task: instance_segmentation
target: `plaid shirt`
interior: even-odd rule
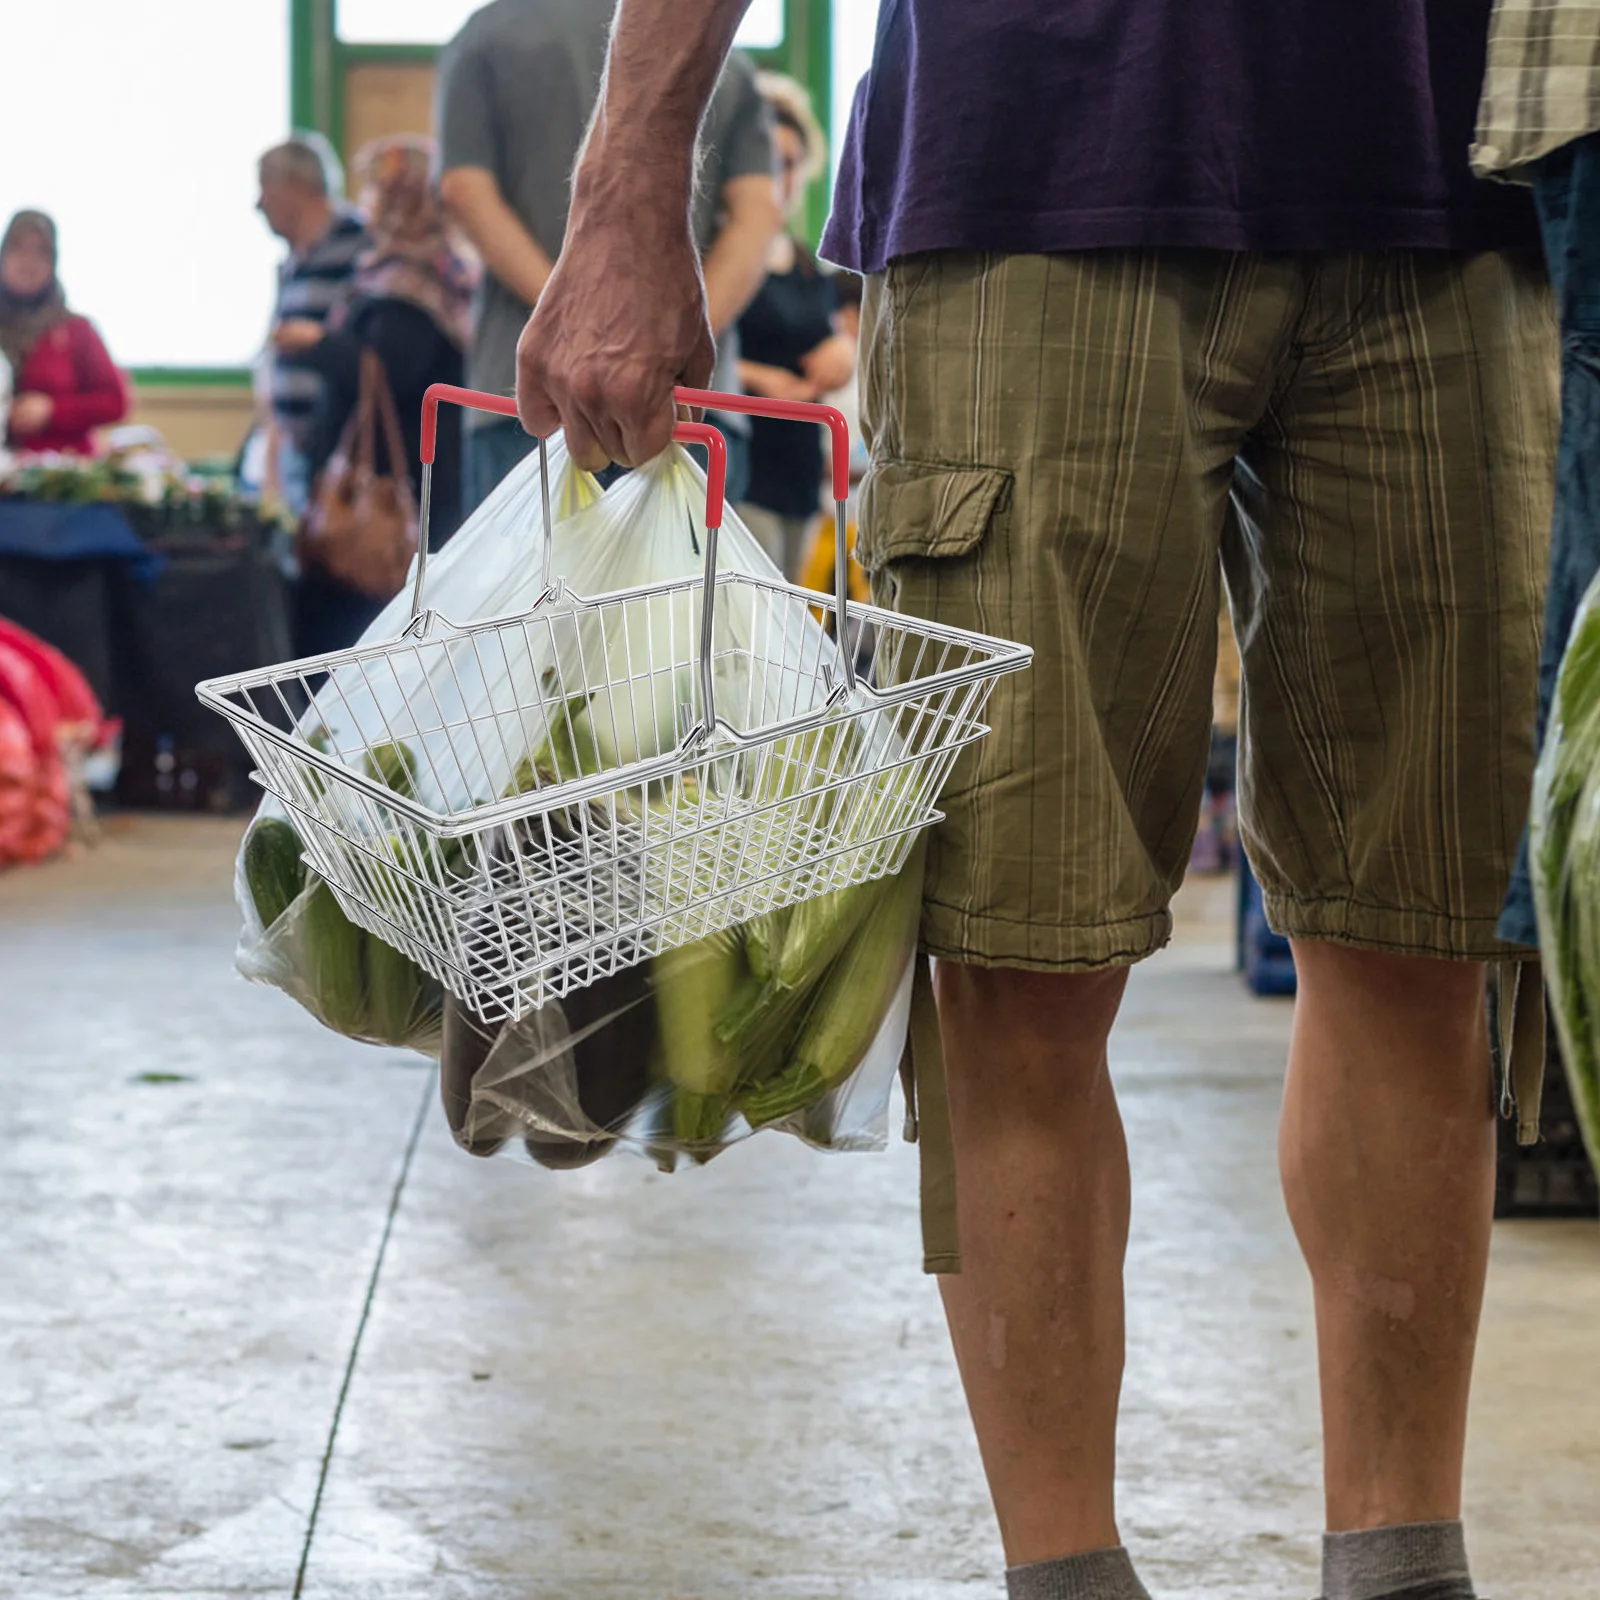
[[[1497,0],[1491,25],[1487,70],[1471,164],[1478,175],[1525,179],[1526,174],[1516,170],[1562,146],[1600,128],[1600,0]]]

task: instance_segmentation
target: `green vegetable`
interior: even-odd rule
[[[552,716],[548,740],[543,748],[533,759],[543,783],[570,781],[580,776],[593,776],[604,768],[594,728],[588,695],[578,695],[568,700],[564,708]]]
[[[732,1111],[732,1094],[739,1076],[740,1053],[718,1037],[714,1021],[740,991],[748,972],[739,930],[730,929],[656,956],[651,974],[659,1028],[657,1052],[660,1072],[674,1087],[674,1132],[680,1142],[691,1149],[719,1138]]]
[[[367,1032],[367,954],[370,941],[365,930],[348,921],[326,883],[318,879],[306,900],[302,916],[306,976],[314,998],[316,1013],[326,1025],[343,1034],[360,1038]]]
[[[787,906],[759,916],[744,925],[745,948],[751,971],[755,978],[764,983],[776,978],[779,957],[783,947],[791,919],[792,908]]]
[[[874,886],[882,891],[814,998],[784,1070],[769,1082],[745,1091],[738,1106],[754,1128],[805,1109],[856,1071],[874,1041],[905,973],[907,957],[914,951],[920,919],[923,880],[921,843],[901,873]]]
[[[856,884],[799,902],[795,907],[776,970],[776,981],[783,988],[803,988],[814,982],[845,946],[873,908],[884,897],[892,880],[877,879]]]
[[[270,929],[304,889],[306,876],[300,839],[291,825],[282,819],[267,817],[256,822],[245,840],[243,860],[246,881],[264,929]]]
[[[1546,964],[1548,984],[1578,1118],[1593,1157],[1600,1162],[1600,896],[1600,583],[1598,579],[1584,598],[1561,665],[1549,731],[1536,776],[1531,822],[1531,860],[1542,952]]]
[[[405,743],[385,743],[374,747],[368,754],[364,764],[370,776],[404,798],[416,798],[417,757]]]
[[[325,756],[334,754],[331,735],[325,726],[320,725],[305,734],[306,744]],[[304,770],[304,783],[314,798],[320,798],[326,791],[327,779],[321,770],[308,764]]]
[[[362,930],[367,940],[365,958],[368,993],[366,1037],[376,1042],[397,1046],[418,1045],[438,1028],[442,999],[441,986],[417,966],[410,957],[378,937]]]
[[[519,763],[505,792],[508,797],[547,790],[580,777],[593,775],[601,771],[601,759],[589,708],[590,696],[582,693],[546,711],[548,722],[545,743]],[[556,839],[571,841],[581,836],[583,823],[577,807],[551,811],[545,820]],[[584,802],[589,811],[589,827],[610,828],[610,818],[599,801]],[[542,847],[540,818],[518,825],[528,836],[535,852]],[[554,677],[546,674],[546,689],[554,689]]]

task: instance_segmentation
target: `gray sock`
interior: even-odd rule
[[[1471,1600],[1475,1600],[1468,1567],[1462,1524],[1456,1521],[1398,1525],[1323,1535],[1323,1600]]]
[[[1011,1568],[1006,1574],[1009,1600],[1150,1600],[1148,1592],[1138,1578],[1125,1548],[1119,1546]]]

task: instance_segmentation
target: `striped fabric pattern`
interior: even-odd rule
[[[862,491],[858,553],[883,604],[1033,645],[1032,669],[1002,680],[988,706],[993,733],[956,767],[930,851],[923,939],[939,958],[1040,970],[1087,969],[1139,960],[1169,937],[1169,902],[1186,866],[1208,754],[1221,570],[1225,566],[1243,667],[1241,820],[1277,926],[1302,936],[1449,958],[1489,956],[1530,790],[1537,651],[1556,430],[1555,322],[1537,263],[1513,256],[1404,252],[1304,257],[1110,251],[1053,256],[952,253],[909,258],[868,283],[863,336],[863,421],[873,461]]]
[[[1522,177],[1518,169],[1568,143],[1600,128],[1600,0],[1498,0],[1492,19],[1487,69],[1475,144],[1471,152],[1472,168],[1482,176]]]
[[[340,213],[320,240],[302,255],[291,255],[280,267],[274,322],[301,318],[323,323],[354,273],[356,258],[371,243],[359,219],[351,213]],[[277,356],[271,367],[271,394],[274,413],[292,432],[308,419],[321,392],[321,379],[313,368],[290,359]]]

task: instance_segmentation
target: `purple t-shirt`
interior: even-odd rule
[[[1499,249],[1538,243],[1531,207],[1524,192],[1474,180],[1466,163],[1483,72],[1490,0],[882,0],[873,65],[856,96],[822,255],[858,271],[879,271],[893,257],[939,248],[1027,252],[1149,246],[1275,251],[1401,248]]]

